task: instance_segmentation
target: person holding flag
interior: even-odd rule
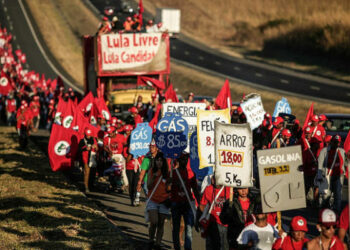
[[[82,164],[83,164],[85,193],[89,193],[90,191],[91,184],[90,177],[90,168],[92,167],[96,167],[93,165],[97,162],[94,158],[96,153],[97,147],[95,140],[92,136],[92,130],[88,128],[85,128],[84,134],[84,138],[81,139],[78,145],[78,155],[80,155]]]

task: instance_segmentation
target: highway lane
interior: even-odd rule
[[[245,59],[231,57],[210,48],[203,44],[195,42],[191,39],[180,34],[179,39],[171,39],[171,48],[170,53],[173,61],[202,71],[214,75],[231,79],[232,81],[247,85],[260,89],[268,90],[282,94],[288,94],[323,102],[350,106],[350,83],[342,82],[287,69],[269,65]],[[102,15],[105,6],[113,6],[113,2],[109,0],[89,0]],[[145,19],[150,18],[149,12],[144,15]]]
[[[14,50],[21,49],[26,55],[27,62],[24,66],[24,69],[33,70],[40,74],[44,73],[47,78],[55,78],[59,75],[63,80],[66,85],[81,93],[83,92],[80,86],[78,86],[72,78],[52,56],[46,45],[42,42],[43,40],[39,33],[37,28],[29,11],[28,10],[23,0],[0,0],[0,20],[2,27],[6,27],[9,33],[13,34],[12,44]]]

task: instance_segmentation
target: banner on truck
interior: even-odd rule
[[[111,34],[104,34],[97,37],[97,58],[98,75],[101,76],[113,75],[138,74],[146,72],[150,74],[169,73],[169,62],[170,58],[169,53],[169,37],[160,33],[133,33]]]
[[[218,121],[224,123],[230,123],[230,112],[228,108],[223,110],[197,110],[197,128],[198,148],[198,152],[200,163],[200,169],[211,166],[213,168],[215,164],[214,133],[214,121]]]
[[[225,124],[215,121],[215,174],[216,184],[232,187],[253,187],[253,154],[252,150],[253,146],[252,137],[252,133],[249,124]]]
[[[252,130],[260,126],[264,119],[265,110],[264,110],[261,98],[261,96],[257,94],[250,94],[245,97],[245,99],[240,105],[245,115],[246,115],[247,121],[249,123]]]
[[[299,171],[298,169],[302,164],[302,154],[300,145],[296,146],[292,146],[274,149],[262,150],[257,151],[257,156],[259,173],[261,196],[263,212],[265,213],[288,210],[297,209],[306,207],[305,193],[303,172]]]

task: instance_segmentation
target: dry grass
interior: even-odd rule
[[[187,98],[188,92],[194,92],[195,95],[206,95],[216,97],[223,84],[225,79],[206,75],[192,69],[172,63],[171,66],[172,70],[171,77],[171,81],[177,89],[178,93]],[[259,93],[262,98],[264,107],[267,112],[273,113],[277,101],[281,99],[282,95],[267,91],[257,90],[253,88],[232,82],[230,82],[231,95],[233,101],[240,101],[243,95],[244,94],[255,93]],[[286,95],[284,95],[288,100],[291,106],[293,114],[303,123],[309,108],[312,102],[311,101]],[[350,108],[337,105],[333,105],[316,102],[314,102],[314,112],[319,114],[324,113],[350,113]]]
[[[98,20],[85,6],[80,0],[57,0],[53,1],[49,0],[45,1],[39,0],[25,0],[42,34],[45,41],[53,55],[62,66],[74,79],[78,84],[83,85],[83,62],[81,45],[81,41],[80,37],[84,34],[95,34],[98,24]]]
[[[71,184],[66,179],[61,173],[52,172],[47,158],[31,141],[25,151],[18,149],[17,135],[13,127],[0,127],[0,249],[130,249],[129,244],[118,231],[112,228],[102,212]]]

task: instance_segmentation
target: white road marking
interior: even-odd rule
[[[201,60],[204,60],[204,57],[202,56],[197,57]]]
[[[12,23],[11,25],[10,23],[9,27],[12,31],[13,28]]]
[[[29,68],[29,64],[27,63],[26,62],[26,67]]]
[[[18,43],[17,48],[17,49],[21,49],[20,45]]]
[[[284,79],[281,79],[280,82],[285,84],[289,84],[289,81]]]
[[[9,15],[6,17],[8,21],[9,19],[10,21],[10,16]]]
[[[348,91],[347,96],[350,96],[350,92],[349,93]]]
[[[173,44],[172,49],[176,50],[176,45],[175,47]]]
[[[221,65],[222,64],[218,61],[215,61],[216,66],[217,65]]]
[[[262,77],[263,75],[259,73],[256,73],[254,74],[258,77]]]
[[[318,91],[320,90],[320,87],[316,86],[310,86],[310,89]]]
[[[36,43],[38,45],[39,49],[41,52],[46,61],[55,73],[61,77],[63,81],[71,87],[78,92],[82,94],[83,92],[83,91],[73,84],[67,79],[62,75],[60,73],[58,70],[53,64],[48,57],[36,35],[34,29],[26,11],[23,5],[22,0],[18,0],[20,7],[24,15],[24,16]]]
[[[235,68],[234,66],[234,70],[238,71],[242,70],[240,68],[236,66]]]
[[[16,40],[16,36],[14,34],[13,39],[14,40]]]
[[[4,7],[4,11],[7,12],[7,7]],[[3,3],[4,3],[4,2],[3,1]]]
[[[187,51],[184,52],[185,55],[189,55],[190,53]]]

